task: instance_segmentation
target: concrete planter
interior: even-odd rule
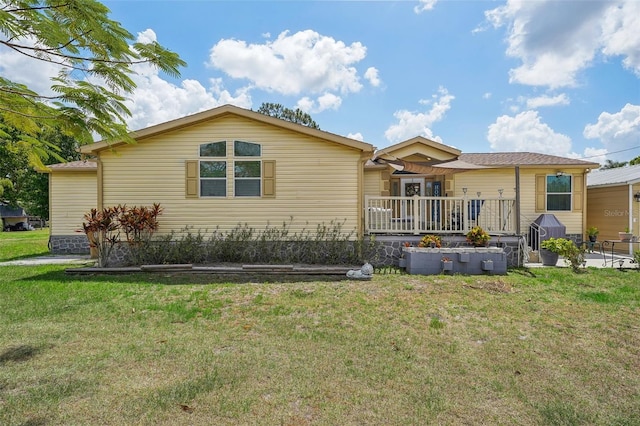
[[[482,261],[481,262],[481,266],[483,271],[493,271],[493,261],[491,260],[484,260]]]
[[[507,274],[507,262],[506,255],[501,248],[493,247],[471,248],[431,248],[403,247],[403,254],[406,261],[406,271],[410,274],[432,275],[444,273],[455,273],[468,275],[497,274]]]
[[[619,232],[619,239],[624,242],[630,242],[633,235],[633,234],[628,232]]]
[[[442,263],[442,271],[453,271],[453,261],[450,260],[446,261],[443,260]]]

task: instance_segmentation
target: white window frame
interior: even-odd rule
[[[573,201],[573,177],[569,174],[558,174],[554,175],[548,174],[545,179],[545,197],[546,209],[547,211],[556,212],[572,211]],[[549,192],[549,178],[558,179],[562,177],[567,177],[569,180],[569,192]],[[554,196],[569,196],[568,209],[549,209],[549,195]]]

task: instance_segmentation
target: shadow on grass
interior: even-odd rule
[[[537,276],[536,275],[531,268],[521,267],[523,268],[511,268],[508,270],[508,274],[519,275],[531,278],[536,278]]]
[[[48,424],[48,422],[46,418],[38,417],[36,418],[30,419],[25,422],[20,424],[19,426],[44,426]]]
[[[0,262],[7,262],[23,260],[33,258],[50,255],[49,249],[44,251],[36,253],[32,253],[8,257],[1,259]]]
[[[345,275],[339,275],[269,274],[250,273],[228,274],[215,274],[184,272],[144,272],[109,274],[92,273],[84,275],[68,274],[63,270],[56,270],[23,278],[19,281],[57,281],[67,283],[80,283],[87,282],[96,283],[147,284],[152,285],[159,284],[163,285],[224,284],[265,283],[326,282],[349,280]]]
[[[30,345],[22,345],[18,346],[10,347],[3,351],[0,355],[0,365],[4,364],[8,362],[23,362],[28,360],[32,358],[40,352],[40,349],[34,347]]]

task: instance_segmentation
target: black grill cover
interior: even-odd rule
[[[566,238],[566,227],[552,214],[541,214],[533,223],[538,226],[531,225],[530,230],[529,239],[532,250],[538,250],[538,246],[539,242],[552,238]]]

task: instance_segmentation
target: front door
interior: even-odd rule
[[[424,196],[424,178],[405,178],[401,180],[401,185],[403,192],[403,196],[407,197],[411,197],[415,195]]]
[[[401,181],[402,195],[403,197],[424,196],[425,192],[424,178],[403,178]],[[411,220],[413,217],[413,200],[403,200],[401,206],[401,217],[405,219]]]

